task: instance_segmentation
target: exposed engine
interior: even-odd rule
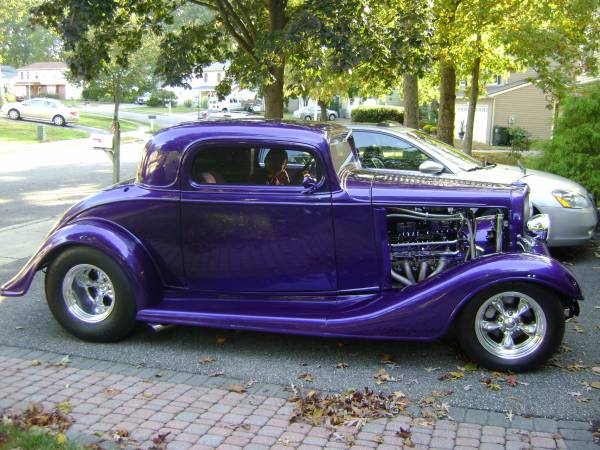
[[[392,269],[391,273],[393,280],[403,287],[415,284],[433,276],[454,265],[482,255],[502,251],[504,223],[504,215],[500,209],[482,210],[463,208],[387,208],[388,234]]]

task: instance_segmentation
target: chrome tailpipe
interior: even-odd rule
[[[153,331],[158,333],[159,332],[172,328],[176,325],[172,324],[148,324],[152,329]]]

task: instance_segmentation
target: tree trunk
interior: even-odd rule
[[[319,108],[320,106],[320,113],[321,121],[326,121],[328,120],[327,109],[327,103],[323,100],[320,99],[318,102]]]
[[[113,183],[118,183],[120,179],[120,132],[119,111],[121,96],[120,78],[118,75],[115,81],[114,94],[113,92],[114,103],[113,122],[112,126],[113,136],[112,150],[113,170]]]
[[[469,105],[466,125],[463,146],[463,151],[470,156],[472,153],[474,122],[479,93],[479,79],[481,58],[478,55],[474,60],[471,72],[471,84],[469,96]]]
[[[454,130],[455,112],[456,84],[456,71],[452,62],[446,61],[440,61],[440,98],[439,113],[437,129],[437,137],[444,142],[453,145]]]
[[[274,82],[264,87],[265,119],[283,119],[283,95],[284,73],[284,66],[282,65],[275,68],[271,71],[275,79]]]
[[[404,110],[404,126],[417,129],[419,125],[419,112],[418,89],[418,79],[416,75],[405,73],[403,76],[403,88]]]
[[[264,87],[265,111],[265,118],[270,119],[283,119],[283,94],[285,61],[283,51],[276,54],[280,61],[279,63],[274,63],[270,70],[270,72],[273,77],[272,83]],[[285,8],[286,0],[269,0],[269,8],[270,28],[272,33],[276,33],[285,27]]]

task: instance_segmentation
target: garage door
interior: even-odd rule
[[[488,131],[488,104],[483,105],[477,106],[474,124],[474,141],[483,143],[487,143]],[[455,125],[455,137],[459,138],[458,134],[461,128],[461,122],[466,128],[468,108],[468,104],[456,104]]]

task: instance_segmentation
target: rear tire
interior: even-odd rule
[[[312,117],[309,115],[305,115],[304,118],[304,120],[308,121],[312,120]]]
[[[14,109],[10,109],[8,112],[8,117],[12,120],[19,120],[20,118],[20,114],[18,110]]]
[[[136,310],[131,283],[124,271],[111,257],[100,251],[90,247],[76,246],[67,249],[52,261],[46,274],[45,287],[47,303],[56,320],[67,330],[78,338],[89,341],[104,342],[118,341],[128,336],[133,330],[136,324]]]
[[[336,115],[334,114],[330,114],[329,117],[329,121],[335,121],[336,119]]]
[[[59,126],[64,126],[66,122],[64,118],[60,115],[57,115],[53,117],[52,121],[54,125]]]
[[[481,292],[464,307],[457,318],[456,329],[461,346],[467,355],[479,364],[489,369],[496,370],[527,371],[544,363],[558,350],[564,334],[565,324],[563,308],[557,295],[547,288],[524,282],[512,282],[498,285]]]

